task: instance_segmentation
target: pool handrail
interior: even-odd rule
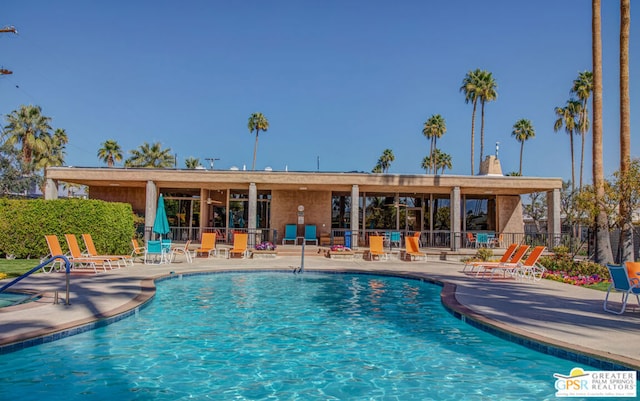
[[[17,283],[23,279],[39,270],[50,263],[57,259],[61,259],[65,264],[66,286],[66,293],[65,304],[70,306],[69,299],[69,292],[70,288],[69,283],[69,279],[71,267],[71,264],[67,257],[63,255],[56,255],[41,263],[37,266],[8,283],[1,287],[0,288],[0,293]]]

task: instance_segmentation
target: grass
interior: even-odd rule
[[[15,260],[0,259],[0,273],[6,274],[9,278],[13,277],[17,277],[26,272],[39,265],[40,261],[36,259],[13,259]]]

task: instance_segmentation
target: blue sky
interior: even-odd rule
[[[541,0],[533,2],[507,0],[375,1],[43,1],[4,0],[1,7],[0,26],[15,25],[20,35],[0,35],[0,65],[15,73],[0,78],[0,114],[4,116],[24,104],[39,104],[55,128],[64,128],[68,133],[67,164],[75,166],[104,166],[95,156],[105,139],[116,139],[126,153],[146,142],[159,142],[177,155],[179,168],[187,157],[218,159],[215,168],[252,167],[254,136],[247,130],[247,119],[252,112],[263,112],[270,122],[270,129],[259,137],[256,169],[308,171],[323,171],[370,171],[387,147],[396,155],[389,173],[424,173],[420,166],[430,144],[422,134],[422,125],[432,114],[442,114],[449,129],[437,146],[453,156],[453,168],[447,174],[470,174],[471,110],[459,89],[466,72],[478,68],[492,72],[498,85],[498,99],[485,107],[485,155],[495,153],[495,142],[500,142],[499,158],[505,173],[518,170],[520,144],[511,137],[512,125],[521,118],[531,119],[537,135],[524,145],[523,175],[571,178],[569,138],[565,132],[553,132],[554,107],[566,105],[572,80],[582,71],[591,69],[591,0]],[[619,162],[618,67],[619,1],[605,0],[602,8],[604,61],[604,142],[606,175],[616,170]],[[640,8],[632,6],[631,69],[632,133],[640,89],[634,74],[638,67],[638,36],[635,22],[640,21]],[[587,135],[585,182],[591,182],[591,134]],[[479,118],[477,123],[475,165],[479,164]],[[632,134],[632,157],[640,155],[640,147]],[[576,146],[576,175],[579,168],[580,148]]]

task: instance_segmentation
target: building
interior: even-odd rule
[[[514,236],[504,241],[517,241],[524,234],[521,195],[536,192],[546,192],[549,216],[547,227],[550,242],[558,240],[560,233],[560,203],[562,178],[506,177],[499,172],[499,162],[491,155],[483,164],[484,174],[476,176],[446,175],[268,171],[243,171],[119,168],[51,167],[46,169],[45,199],[57,199],[59,182],[87,185],[89,198],[130,203],[135,212],[145,217],[145,237],[150,238],[158,195],[163,193],[174,240],[199,240],[202,232],[217,231],[223,239],[229,239],[233,231],[246,231],[253,234],[251,242],[280,240],[287,224],[298,224],[298,235],[303,236],[304,225],[315,225],[322,245],[348,242],[352,247],[365,246],[368,234],[392,230],[408,235],[420,231],[423,245],[456,249],[465,245],[466,232],[491,232]]]

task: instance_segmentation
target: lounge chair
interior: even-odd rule
[[[414,260],[426,260],[426,254],[419,251],[418,241],[416,237],[406,237],[405,240],[405,244],[404,259],[413,261]]]
[[[498,265],[504,263],[508,263],[512,255],[518,246],[518,243],[513,243],[508,247],[499,261],[495,262],[466,262],[463,271],[464,273],[469,266],[470,268],[469,272],[474,272],[476,267],[489,264],[490,265]],[[528,245],[522,252],[523,256],[528,248]],[[512,261],[516,264],[520,259]]]
[[[505,263],[491,268],[492,273],[489,277],[490,281],[494,276],[492,271],[502,271],[504,278],[508,274],[518,279],[529,279],[539,281],[547,269],[537,263],[540,257],[547,247],[543,246],[536,246],[528,256],[524,262],[520,263]]]
[[[192,240],[187,240],[187,241],[184,246],[180,247],[172,247],[171,252],[171,262],[173,262],[176,256],[179,255],[184,255],[186,260],[189,264],[193,262],[193,257],[192,252],[189,248],[191,241]]]
[[[138,241],[135,238],[131,240],[132,242],[133,250],[131,254],[132,261],[136,258],[140,258],[141,261],[144,261],[145,247],[139,245]]]
[[[234,233],[233,247],[228,251],[228,257],[232,257],[234,255],[240,255],[241,258],[246,258],[249,254],[248,247],[247,249],[248,234],[244,233]]]
[[[88,256],[95,257],[99,257],[114,258],[114,260],[118,260],[118,266],[120,261],[125,265],[129,264],[133,267],[133,258],[129,255],[109,255],[99,254],[97,251],[91,235],[92,234],[86,233],[81,235],[88,255]]]
[[[640,280],[635,277],[629,277],[626,266],[606,264],[606,266],[611,276],[611,283],[608,287],[603,306],[603,309],[608,312],[616,314],[622,314],[626,309],[629,295],[635,295],[639,306],[640,306]],[[612,309],[609,305],[609,297],[612,291],[614,291],[622,293],[621,302],[621,308],[618,310]]]
[[[67,243],[70,255],[75,265],[82,267],[87,266],[94,269],[95,272],[97,272],[96,266],[102,266],[106,272],[106,267],[113,268],[112,262],[118,263],[118,267],[120,267],[119,263],[120,259],[119,258],[99,256],[95,257],[90,256],[87,254],[83,254],[81,250],[75,234],[65,234],[65,239]]]
[[[375,260],[376,258],[379,260],[388,259],[388,254],[384,250],[384,242],[383,244],[384,237],[380,236],[369,236],[369,246],[370,244],[369,254],[370,260]]]
[[[314,225],[305,225],[305,227],[304,240],[305,244],[310,241],[315,242],[315,245],[318,245],[318,241],[316,233],[316,226]]]
[[[282,241],[282,245],[285,245],[286,242],[292,241],[295,246],[297,239],[297,225],[295,224],[287,224],[285,227],[285,234]]]
[[[49,250],[50,254],[46,258],[51,258],[55,256],[64,256],[69,257],[62,250],[59,242],[57,236],[53,235],[45,235],[45,239],[47,243]],[[57,259],[49,265],[43,266],[43,272],[48,273],[52,271],[59,271],[64,269],[65,264],[62,259]]]
[[[200,247],[194,251],[196,256],[203,254],[207,254],[207,257],[211,257],[211,255],[217,255],[216,245],[216,241],[217,235],[213,232],[204,232],[202,236]]]
[[[155,264],[170,263],[171,259],[170,253],[163,247],[161,240],[150,240],[146,242],[144,261],[145,264]]]
[[[71,264],[71,269],[80,268],[92,268],[96,274],[97,272],[97,265],[99,265],[106,271],[105,263],[101,263],[101,261],[92,258],[86,257],[74,257],[70,255],[63,253],[57,235],[45,235],[45,238],[52,256],[65,255]],[[48,271],[43,268],[44,272],[50,272],[51,269]]]
[[[492,276],[495,269],[499,270],[502,266],[506,264],[510,264],[510,267],[520,262],[523,257],[530,247],[529,245],[520,245],[509,261],[505,263],[499,262],[482,262],[473,267],[478,267],[476,274],[476,278],[482,274],[483,278],[488,272]],[[501,271],[505,274],[505,269]]]

